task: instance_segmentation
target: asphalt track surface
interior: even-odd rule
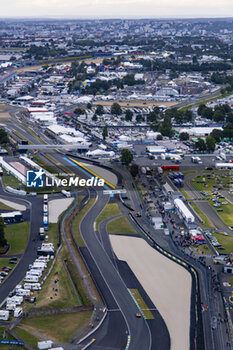
[[[148,325],[144,318],[136,318],[136,315],[139,311],[134,301],[130,295],[124,282],[100,242],[94,230],[94,224],[95,220],[108,202],[109,198],[98,192],[98,199],[94,205],[83,219],[80,225],[80,229],[91,256],[111,293],[117,305],[117,309],[119,309],[124,318],[127,327],[126,331],[131,337],[131,341],[128,349],[139,350],[147,350],[151,349],[152,339],[150,330]],[[107,333],[110,338],[114,333],[115,329],[112,329],[113,332]],[[95,349],[94,345],[92,348]]]
[[[118,260],[112,248],[107,229],[107,224],[116,217],[120,217],[121,215],[112,217],[105,220],[99,224],[99,231],[97,232],[97,238],[112,262],[117,272],[119,273],[128,289],[137,289],[153,315],[155,318],[146,321],[150,329],[152,341],[151,349],[161,349],[166,350],[170,349],[170,338],[168,330],[165,323],[160,314],[146,293],[130,268],[126,262]],[[87,248],[81,248],[84,257],[86,262],[89,267],[93,277],[95,278],[95,282],[108,310],[108,316],[99,330],[93,336],[98,339],[92,347],[94,350],[96,346],[103,346],[105,350],[105,345],[107,344],[112,348],[122,349],[122,342],[128,333],[126,323],[124,328],[122,328],[122,322],[125,323],[124,319],[122,321],[122,315],[119,315],[116,302],[114,301],[113,297],[108,288],[89,253]],[[106,323],[108,327],[108,332],[106,335]],[[112,314],[114,311],[114,318]],[[117,343],[114,341],[117,339]]]

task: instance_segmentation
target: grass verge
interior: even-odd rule
[[[63,343],[68,343],[71,335],[78,329],[88,322],[91,316],[92,311],[82,311],[74,313],[60,314],[48,316],[44,316],[25,319],[22,321],[22,325],[28,326],[28,328],[39,332],[49,339],[50,339],[56,342]]]
[[[220,250],[218,251],[220,252],[229,253],[233,252],[233,236],[227,235],[229,236],[226,236],[221,233],[213,233],[213,234],[217,239],[218,241],[222,246],[225,250],[224,251]]]
[[[138,304],[142,311],[146,319],[154,319],[154,317],[153,315],[146,304],[142,297],[137,289],[130,289],[131,292],[134,298]]]
[[[195,253],[198,254],[211,254],[211,251],[207,244],[202,244],[197,247],[193,247],[193,246],[189,248]]]
[[[97,218],[96,221],[96,227],[98,231],[99,225],[100,223],[105,220],[111,217],[122,214],[117,204],[115,203],[110,203],[109,205],[108,203]]]
[[[21,222],[23,223],[14,224],[6,226],[5,227],[5,237],[10,245],[10,248],[7,254],[8,255],[21,254],[25,251],[28,241],[29,238],[30,224],[29,222]]]
[[[69,259],[67,251],[63,248],[59,254],[56,262],[52,270],[37,298],[36,308],[41,309],[58,309],[60,308],[73,307],[81,304],[80,303],[77,298],[76,294],[73,288],[73,285],[70,279],[64,264],[64,259]]]
[[[29,332],[25,329],[19,326],[15,328],[14,327],[14,332],[25,342],[35,349],[38,349],[37,342],[42,341],[34,335]]]
[[[4,169],[3,171],[2,182],[4,187],[8,186],[12,187],[17,188],[23,185],[22,184],[22,183],[12,175],[11,174],[7,174],[7,173]]]
[[[108,233],[113,234],[137,234],[137,232],[130,223],[126,217],[120,217],[110,221],[107,225],[107,229]]]
[[[0,200],[0,210],[8,210],[12,211],[15,210],[15,209],[1,202],[1,198]]]
[[[0,327],[0,340],[6,340],[15,341],[16,339],[6,332],[5,331],[6,327]],[[24,349],[24,347],[23,346],[9,345],[1,344],[0,347],[1,350],[10,350],[8,349],[15,350]],[[3,339],[3,337],[4,333],[5,335]]]
[[[200,217],[203,223],[206,227],[214,228],[214,226],[210,220],[201,210],[195,202],[191,202],[190,204],[194,210]]]

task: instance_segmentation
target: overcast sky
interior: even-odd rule
[[[145,17],[153,18],[170,17],[177,17],[181,18],[188,17],[233,17],[233,0],[0,0],[0,17],[66,17],[79,18],[84,17],[93,18],[112,18],[116,17],[120,18]]]

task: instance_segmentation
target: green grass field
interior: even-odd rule
[[[223,209],[223,212],[217,212],[218,214],[221,218],[228,226],[232,226],[233,224],[233,204],[229,203],[228,205],[223,205],[222,204],[221,209]],[[213,201],[209,201],[215,210],[217,209],[213,206]],[[219,200],[222,202],[225,200]]]
[[[199,191],[205,191],[209,193],[210,197],[212,197],[211,191],[215,189],[217,185],[218,186],[222,186],[223,189],[224,187],[232,183],[233,175],[228,171],[216,171],[213,173],[212,171],[206,172],[208,171],[204,171],[204,172],[200,177],[196,177],[193,182],[192,182],[195,188]],[[216,210],[220,208],[214,207],[214,203],[212,200],[208,200],[210,204],[221,218],[228,226],[232,226],[233,224],[233,205],[229,201],[227,205],[221,205],[222,213]],[[224,199],[220,199],[221,203],[227,201]],[[209,174],[211,178],[208,178],[207,174]],[[227,177],[223,175],[228,174]],[[201,216],[202,218],[201,214],[197,213]]]
[[[5,332],[5,336],[3,339],[4,330],[7,328],[5,327],[0,327],[0,340],[14,340],[12,341],[16,340],[15,338],[10,335],[6,332]],[[21,349],[25,349],[24,348],[23,346],[10,345],[7,345],[1,344],[0,347],[1,350],[10,350],[8,349],[14,350],[19,349],[17,350]]]
[[[26,343],[28,344],[35,349],[37,349],[37,342],[42,341],[34,335],[30,333],[26,330],[19,326],[15,328],[14,327],[14,332]]]
[[[231,179],[232,179],[233,174],[232,172],[232,176],[228,169],[228,171],[217,170],[213,171],[207,171],[205,170],[200,177],[195,177],[193,182],[192,183],[197,190],[200,191],[205,191],[211,193],[211,191],[216,188],[214,186],[219,185],[217,186],[222,185],[223,187],[232,181]],[[225,177],[224,174],[229,174],[229,175]],[[207,177],[210,176],[210,178]]]
[[[62,249],[58,256],[57,260],[49,276],[43,286],[42,290],[38,294],[36,307],[40,309],[56,309],[76,306],[81,304],[78,300],[74,290],[73,285],[70,279],[64,264],[64,259],[69,258],[64,249]],[[57,283],[53,282],[58,279]],[[52,289],[58,289],[56,291]]]
[[[29,236],[30,225],[29,222],[21,222],[23,223],[14,224],[5,226],[5,236],[7,240],[10,245],[10,248],[7,254],[7,255],[22,254],[23,254],[26,248],[28,242]]]
[[[45,235],[48,235],[49,239],[49,242],[54,244],[55,248],[56,247],[58,246],[59,238],[59,227],[58,223],[49,223],[48,230],[49,231],[45,232]]]
[[[107,224],[107,229],[108,233],[113,234],[137,234],[137,232],[130,223],[127,218],[123,216],[115,219],[111,221]]]
[[[105,220],[111,217],[116,216],[122,214],[117,204],[115,203],[110,203],[109,205],[108,203],[97,218],[96,221],[96,227],[98,231],[99,225],[100,223]]]
[[[4,169],[3,171],[2,182],[3,186],[8,186],[12,187],[17,188],[21,186],[23,186],[23,184],[17,179],[12,175],[11,174],[7,175],[7,173]]]
[[[85,324],[89,322],[92,312],[93,311],[79,311],[81,312],[62,314],[54,315],[37,317],[25,319],[22,321],[22,325],[24,325],[39,332],[49,339],[53,340],[60,343],[68,343],[71,335],[77,330]]]
[[[194,253],[199,254],[211,254],[211,251],[207,244],[202,244],[197,247],[195,247],[191,246],[190,248]]]
[[[222,247],[226,249],[224,251],[219,249],[219,253],[220,252],[228,253],[233,252],[233,236],[227,235],[229,236],[226,236],[220,233],[214,233],[213,235],[217,238],[218,242],[222,245]]]

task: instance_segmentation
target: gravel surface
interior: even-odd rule
[[[191,276],[185,269],[170,260],[158,252],[146,243],[146,241],[140,238],[121,236],[109,235],[113,249],[119,259],[127,262],[129,266],[160,313],[166,323],[171,339],[171,350],[189,350],[190,313],[191,299]]]
[[[58,199],[50,201],[49,202],[49,209],[48,207],[49,215],[49,223],[57,223],[60,214],[67,209],[72,202],[73,200],[73,198],[66,198],[62,199]]]

